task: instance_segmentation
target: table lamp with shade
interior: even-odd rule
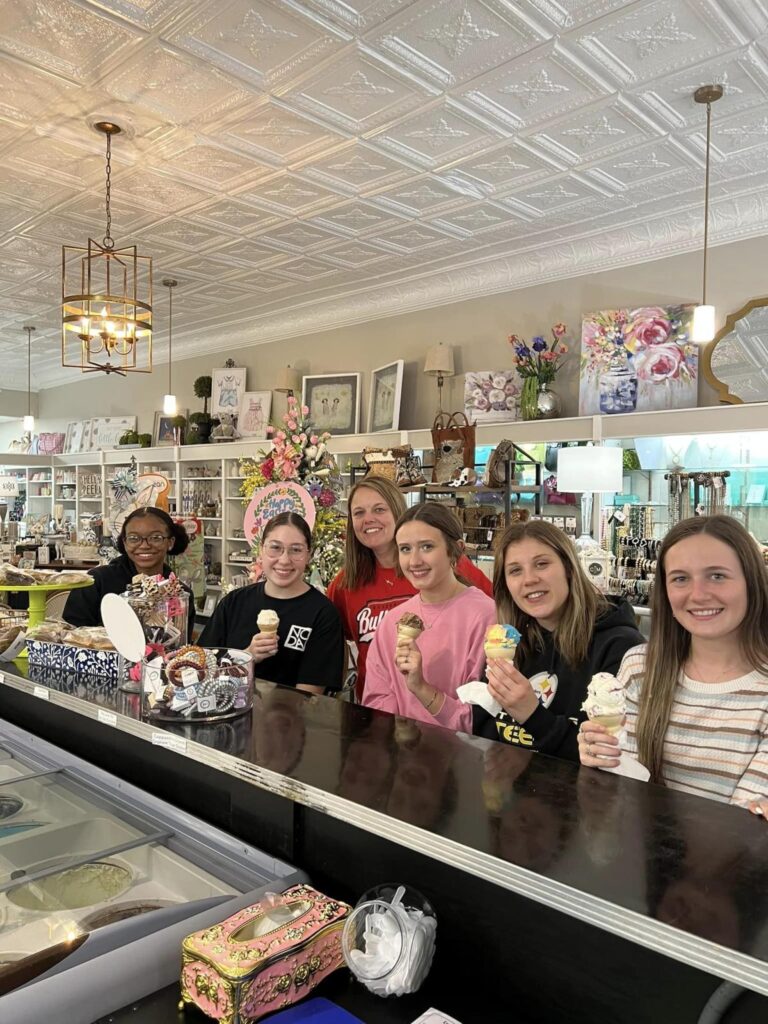
[[[277,385],[274,390],[281,393],[285,393],[289,397],[294,397],[297,392],[301,393],[302,387],[302,379],[299,371],[289,365],[282,369],[279,374]]]
[[[440,342],[428,349],[423,372],[428,375],[437,377],[438,393],[438,412],[442,412],[442,391],[444,378],[454,376],[454,360],[452,348]]]
[[[557,488],[560,493],[571,492],[581,493],[581,524],[582,532],[575,542],[580,551],[588,551],[600,547],[591,534],[593,498],[594,493],[621,493],[623,485],[623,450],[619,447],[605,447],[598,445],[559,448],[557,464]]]

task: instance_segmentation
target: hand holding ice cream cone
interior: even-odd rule
[[[513,663],[520,635],[516,628],[508,624],[498,624],[488,628],[485,639],[484,648],[488,664],[486,672],[490,694],[515,721],[522,723],[538,708],[538,699],[531,686],[529,680],[516,669]]]
[[[623,685],[618,680],[615,676],[609,673],[602,672],[594,675],[588,686],[586,698],[582,705],[582,710],[585,711],[590,722],[600,725],[612,735],[618,735],[623,726],[626,715],[626,703]]]
[[[262,609],[257,616],[257,625],[258,631],[253,637],[248,651],[257,663],[277,654],[278,646],[278,637],[277,632],[279,625],[279,617],[273,609]]]

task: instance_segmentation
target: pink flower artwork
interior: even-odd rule
[[[605,310],[585,316],[582,323],[580,370],[579,411],[581,415],[625,413],[695,407],[697,403],[698,348],[691,340],[693,305],[651,306],[628,309]]]

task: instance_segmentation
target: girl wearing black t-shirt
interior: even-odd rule
[[[211,647],[227,646],[246,650],[254,657],[256,677],[316,693],[338,690],[341,686],[344,656],[344,642],[341,623],[337,611],[328,599],[304,580],[311,557],[311,532],[304,518],[290,511],[276,516],[267,523],[262,534],[261,555],[264,579],[256,584],[232,591],[220,602],[200,638],[201,645]],[[257,624],[259,612],[273,610],[279,618],[277,632],[261,631]]]

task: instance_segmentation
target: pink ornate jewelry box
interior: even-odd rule
[[[274,898],[269,897],[238,912],[220,924],[190,935],[182,941],[181,1008],[192,1002],[210,1017],[225,1024],[249,1024],[270,1013],[286,1007],[306,996],[321,980],[344,963],[341,947],[341,934],[345,918],[351,909],[348,904],[332,900],[307,885],[296,885]]]

